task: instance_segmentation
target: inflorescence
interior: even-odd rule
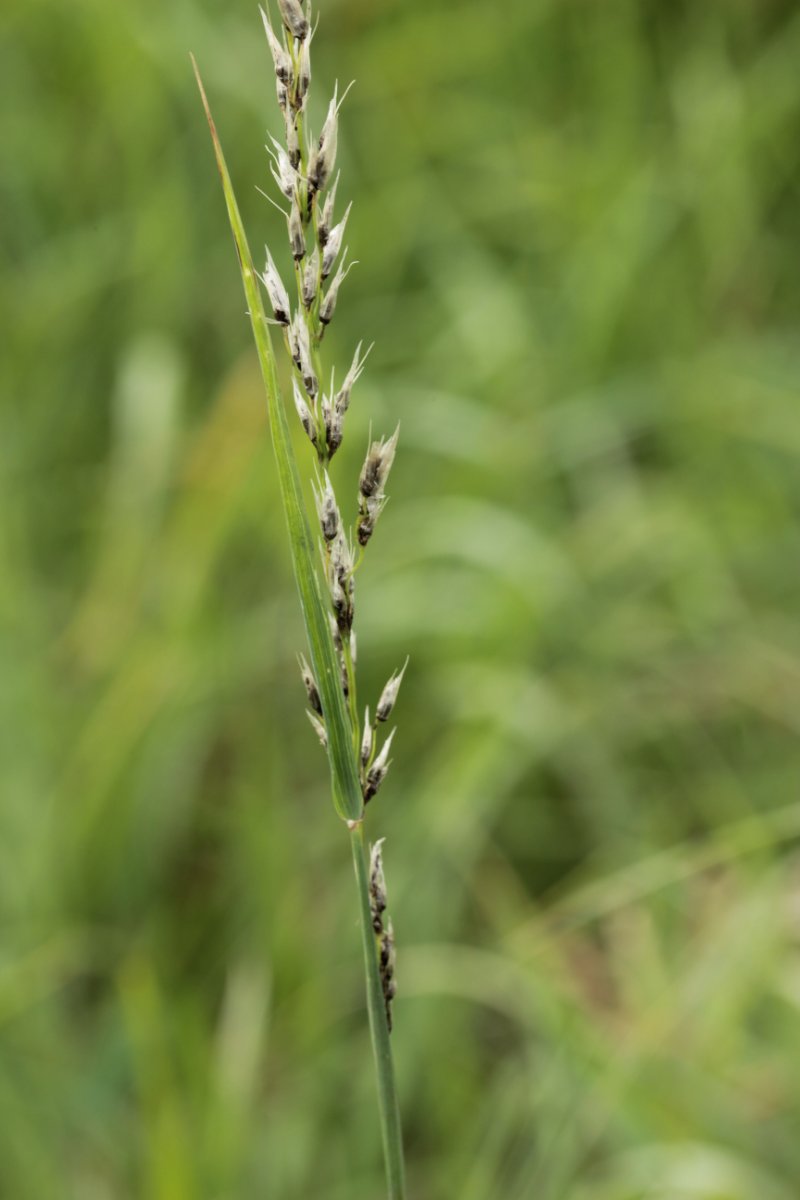
[[[340,289],[352,266],[344,240],[352,205],[347,206],[337,221],[335,209],[339,175],[335,174],[339,110],[344,99],[335,89],[318,136],[311,136],[305,120],[312,72],[310,50],[313,34],[308,0],[278,0],[283,29],[277,34],[266,11],[261,11],[275,72],[278,102],[286,126],[284,143],[272,137],[267,148],[271,161],[271,172],[288,210],[278,204],[286,219],[289,245],[294,267],[296,299],[293,304],[269,249],[262,278],[275,324],[281,326],[293,370],[292,388],[295,410],[316,455],[315,495],[323,570],[329,594],[331,630],[356,748],[364,805],[376,795],[388,772],[394,729],[378,748],[378,730],[390,718],[406,666],[392,675],[379,698],[372,721],[367,707],[362,725],[359,720],[355,691],[356,640],[353,628],[355,575],[387,499],[385,487],[396,452],[398,429],[389,437],[370,441],[358,482],[355,529],[345,527],[329,474],[329,464],[342,443],[345,417],[369,352],[359,343],[342,382],[337,388],[333,370],[326,388],[321,363],[321,343],[336,311]],[[384,928],[380,903],[385,894],[379,842],[373,850],[370,888],[388,1021],[391,1025],[390,1003],[394,990],[394,954],[391,922]],[[327,746],[327,733],[319,689],[309,665],[301,655],[300,668],[309,703],[308,716],[323,746]]]

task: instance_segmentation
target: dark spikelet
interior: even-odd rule
[[[312,672],[304,656],[301,653],[298,657],[300,666],[303,683],[305,687],[309,704],[313,712],[322,717],[322,708],[320,696],[316,681]]]
[[[278,0],[278,5],[285,28],[294,37],[301,41],[307,37],[309,32],[309,25],[299,0]]]
[[[392,1031],[392,1001],[396,994],[395,971],[396,960],[394,934],[391,919],[385,917],[387,905],[386,887],[382,859],[383,838],[372,846],[370,859],[369,882],[370,908],[372,925],[376,938],[376,948],[388,1030]]]

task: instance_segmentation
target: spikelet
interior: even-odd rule
[[[388,1029],[392,1031],[392,1001],[396,994],[395,970],[396,962],[394,934],[392,920],[384,916],[387,906],[387,897],[382,858],[382,849],[385,839],[380,839],[371,847],[369,878],[370,911],[373,931],[376,937],[379,969]]]

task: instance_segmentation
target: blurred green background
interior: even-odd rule
[[[792,0],[531,0],[493,6],[473,0],[321,0],[312,108],[317,125],[335,80],[358,80],[342,112],[340,197],[355,199],[347,240],[360,263],[344,288],[329,344],[341,371],[359,338],[376,341],[333,472],[340,494],[353,489],[369,428],[403,427],[389,503],[359,579],[358,620],[362,695],[372,698],[409,652],[392,772],[371,814],[372,834],[382,833],[399,955],[395,1041],[413,1200],[795,1200],[800,1192],[800,657],[799,14]],[[220,189],[187,53],[198,55],[254,247],[268,239],[285,267],[281,220],[255,190],[269,185],[264,132],[279,131],[269,61],[255,4],[229,0],[6,0],[0,20],[3,433],[0,446],[0,1195],[11,1200],[372,1200],[382,1195],[382,1171],[348,845],[328,799],[325,761],[307,726],[294,655],[303,644],[256,363]]]

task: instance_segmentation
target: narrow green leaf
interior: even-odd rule
[[[288,527],[293,565],[307,634],[312,665],[316,676],[326,725],[334,804],[339,815],[346,820],[360,820],[363,807],[353,735],[342,692],[339,666],[329,623],[328,612],[315,562],[315,550],[303,498],[284,407],[279,393],[273,349],[260,291],[238,206],[197,64],[192,55],[192,62],[210,130],[236,249],[254,337],[266,391],[268,414],[284,510]]]

